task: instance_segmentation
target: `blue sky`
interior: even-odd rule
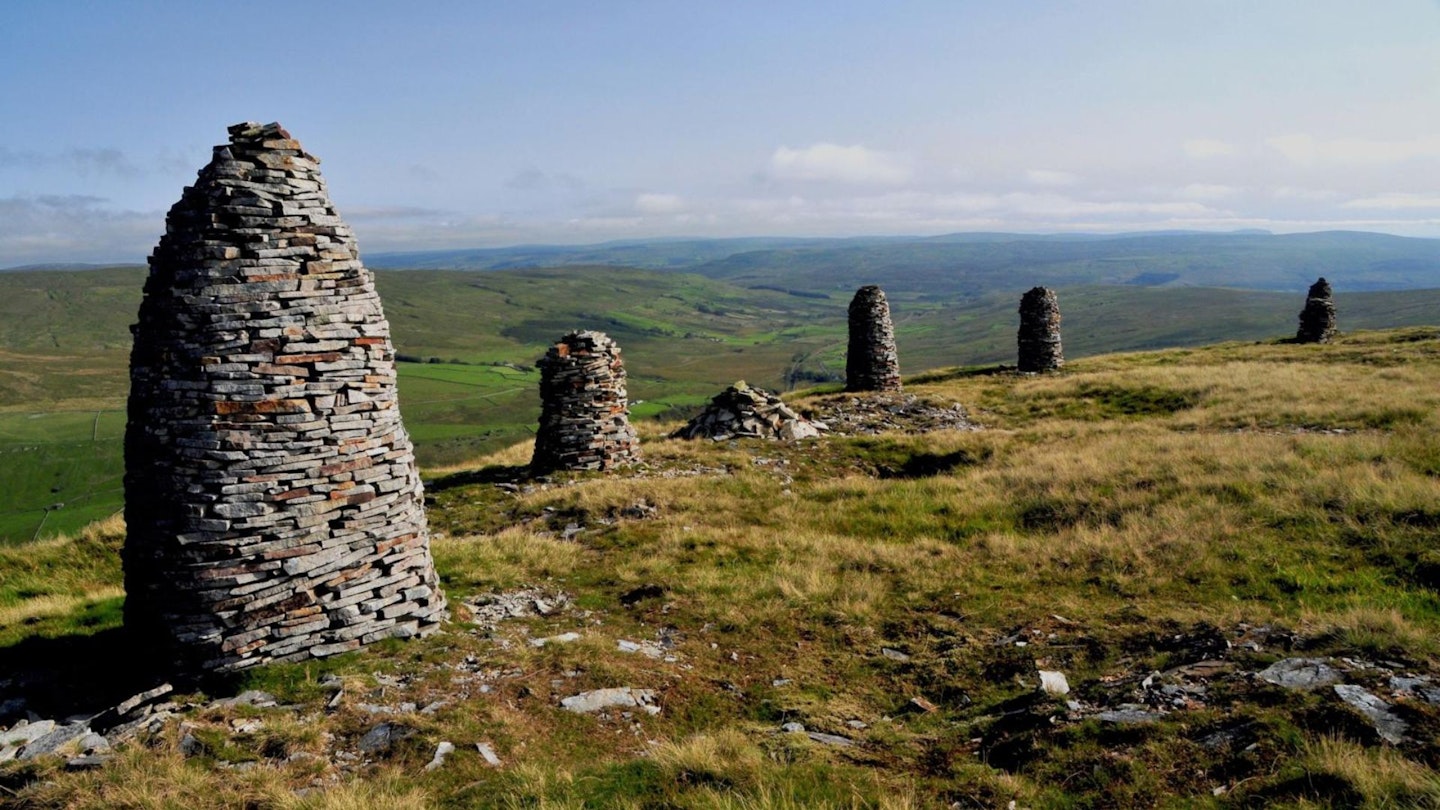
[[[280,121],[320,159],[332,196],[367,252],[665,236],[933,234],[959,231],[1106,232],[1172,228],[1302,231],[1343,228],[1440,238],[1440,4],[1437,0],[1181,2],[742,2],[293,2],[283,3],[6,0],[0,12],[0,266],[53,261],[140,261],[163,231],[164,213],[238,120]]]

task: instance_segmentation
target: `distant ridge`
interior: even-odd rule
[[[1440,287],[1440,240],[1351,231],[1278,234],[1251,229],[1224,233],[1174,231],[1092,234],[957,233],[931,237],[767,238],[633,240],[576,246],[530,245],[500,248],[372,254],[365,258],[372,267],[388,269],[504,270],[543,267],[608,266],[692,272],[750,287],[778,286],[788,290],[827,293],[877,282],[891,289],[939,295],[975,295],[994,290],[1023,290],[1040,283],[1049,286],[1104,284],[1228,287],[1301,292],[1319,275],[1327,276],[1340,291],[1421,289]]]

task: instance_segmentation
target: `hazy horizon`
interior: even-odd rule
[[[16,0],[0,7],[0,102],[15,113],[0,120],[0,267],[42,263],[142,261],[163,231],[164,214],[237,120],[279,121],[319,158],[334,200],[366,253],[595,243],[652,238],[927,236],[972,232],[1108,234],[1159,230],[1308,232],[1340,229],[1440,238],[1440,109],[1428,102],[1440,83],[1440,63],[1433,56],[1440,15],[1436,0],[1389,0],[1363,9],[1342,2],[1054,3],[1023,9],[968,2],[728,4],[720,9],[641,1],[606,7],[570,2],[508,7],[439,2],[414,10],[361,1],[338,10],[317,2],[294,2],[272,17],[238,19],[227,7],[168,2],[118,2],[95,7]]]

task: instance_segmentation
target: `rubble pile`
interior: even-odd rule
[[[827,426],[806,419],[786,405],[777,394],[749,386],[743,381],[739,381],[713,398],[703,411],[674,433],[672,437],[688,439],[707,438],[717,440],[745,437],[785,440],[793,440],[818,437]]]

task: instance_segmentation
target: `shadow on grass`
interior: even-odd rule
[[[930,372],[923,372],[905,379],[905,384],[914,385],[938,383],[974,378],[1005,375],[1012,375],[1018,373],[1017,367],[1013,365],[1000,364],[991,366],[976,366]]]
[[[490,465],[479,470],[459,472],[437,478],[426,482],[425,487],[428,493],[437,493],[460,487],[481,484],[493,484],[502,483],[517,484],[533,479],[529,465]]]
[[[123,628],[113,627],[92,633],[57,636],[33,636],[0,649],[0,723],[8,723],[31,712],[40,717],[60,721],[76,715],[95,715],[136,694],[167,681],[176,683],[162,665],[163,661],[140,650]]]

